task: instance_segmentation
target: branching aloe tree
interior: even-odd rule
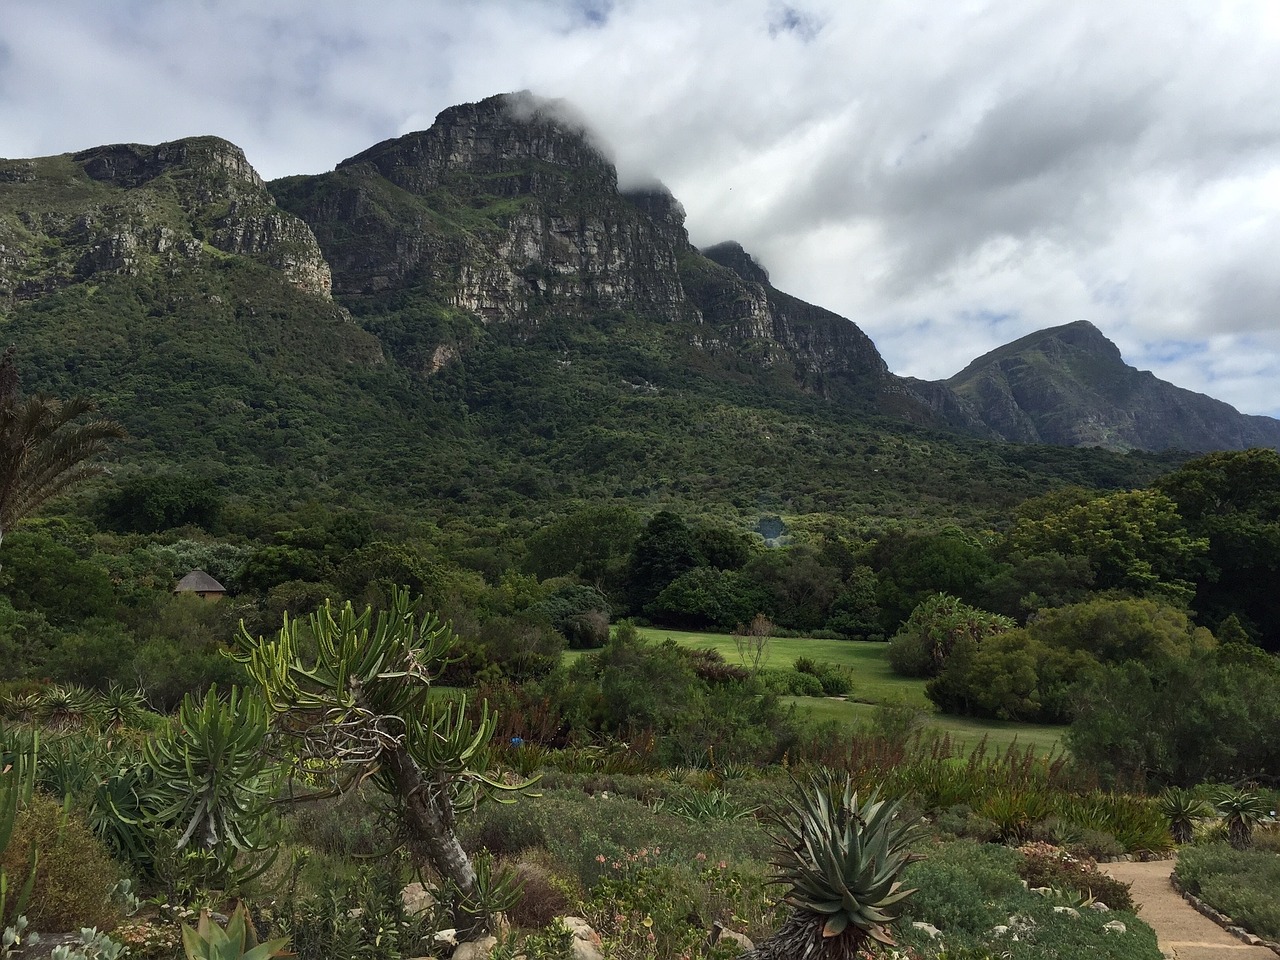
[[[914,825],[899,819],[897,803],[878,800],[874,793],[860,803],[850,779],[823,770],[801,789],[778,820],[780,831],[776,834],[778,879],[789,886],[783,900],[792,910],[780,929],[739,960],[856,960],[872,941],[894,945],[889,928],[898,915],[902,902],[915,890],[903,890],[900,878],[903,868],[920,857],[907,849],[917,832]]]
[[[92,401],[80,396],[64,402],[44,395],[23,396],[11,346],[0,358],[0,542],[13,524],[34,512],[46,501],[77,483],[104,470],[101,464],[93,462],[93,458],[105,451],[107,440],[124,436],[123,428],[112,420],[90,416],[97,410]]]
[[[332,778],[327,789],[313,796],[330,795],[369,780],[392,800],[417,869],[432,869],[456,892],[454,921],[460,939],[471,939],[488,931],[490,911],[502,908],[502,881],[474,863],[460,843],[455,830],[455,813],[493,796],[529,786],[502,782],[491,767],[490,749],[496,718],[483,706],[478,724],[468,719],[465,703],[432,698],[429,690],[456,643],[456,634],[432,615],[419,618],[406,590],[401,590],[375,620],[369,607],[358,615],[349,602],[335,613],[329,604],[307,618],[305,635],[298,621],[287,619],[276,640],[255,639],[242,629],[236,655],[262,689],[273,718],[273,734],[286,739],[312,783],[323,772]],[[303,655],[312,642],[315,657]]]

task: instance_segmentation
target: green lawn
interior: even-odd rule
[[[1065,727],[957,717],[930,712],[925,726],[947,732],[967,749],[977,745],[985,735],[989,753],[1004,752],[1015,741],[1020,746],[1032,745],[1041,754],[1063,749],[1062,737]],[[875,705],[828,698],[790,697],[785,700],[816,719],[833,720],[851,725],[870,721],[875,709]]]
[[[990,751],[1003,750],[1016,741],[1020,745],[1034,745],[1040,753],[1062,748],[1063,727],[957,717],[934,714],[932,705],[924,695],[924,680],[901,677],[893,673],[888,663],[885,643],[797,638],[770,638],[762,667],[778,669],[790,667],[797,657],[803,656],[850,668],[853,672],[853,690],[848,700],[803,697],[787,698],[799,708],[817,719],[829,719],[853,724],[870,719],[876,704],[898,702],[919,707],[929,712],[928,726],[944,730],[967,746],[975,746],[985,735]],[[673,630],[662,628],[640,628],[641,635],[652,642],[670,639],[684,646],[716,649],[731,663],[743,662],[731,635]],[[581,651],[569,651],[564,655],[568,660],[580,655]]]
[[[901,677],[892,672],[886,657],[887,644],[874,642],[830,640],[799,638],[770,638],[762,667],[778,669],[789,668],[800,655],[852,669],[854,686],[850,699],[871,704],[894,700],[927,708],[929,703],[924,694],[924,681]],[[684,646],[716,649],[731,663],[742,663],[732,635],[687,632],[656,628],[640,628],[641,635],[654,642],[669,638]]]

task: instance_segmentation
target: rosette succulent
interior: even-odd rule
[[[745,956],[759,960],[852,960],[870,940],[893,946],[890,928],[912,890],[902,888],[900,877],[906,865],[921,858],[908,850],[917,828],[899,818],[899,803],[879,799],[875,791],[861,801],[849,778],[823,771],[801,788],[778,820],[776,877],[790,888],[782,899],[792,911],[780,930]]]

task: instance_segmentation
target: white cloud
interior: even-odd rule
[[[39,155],[120,140],[151,142],[211,132],[240,143],[265,177],[324,170],[381,139],[428,126],[437,112],[454,103],[521,88],[573,101],[611,146],[625,180],[661,178],[684,204],[695,243],[737,239],[762,261],[779,287],[848,316],[867,330],[898,373],[934,378],[949,375],[986,349],[1041,327],[1089,318],[1122,347],[1129,362],[1253,412],[1280,414],[1280,284],[1271,263],[1280,228],[1280,9],[1266,0],[1175,0],[1156,6],[1131,0],[959,0],[955,3],[744,0],[389,0],[360,8],[339,0],[211,0],[179,4],[153,0],[8,0],[0,48],[0,150],[11,156]]]

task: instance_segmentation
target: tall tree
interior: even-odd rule
[[[92,460],[105,451],[107,441],[125,435],[121,425],[107,418],[82,419],[96,413],[96,405],[85,397],[75,397],[65,402],[42,394],[23,397],[11,346],[0,358],[0,540],[16,522],[33,513],[48,500],[79,482],[102,472],[105,468]]]
[[[1272,652],[1280,651],[1280,604],[1276,604],[1274,586],[1280,576],[1280,453],[1274,450],[1254,449],[1213,453],[1189,462],[1154,485],[1174,501],[1193,535],[1208,538],[1208,566],[1198,571],[1194,608],[1206,625],[1216,628],[1234,615],[1253,640]]]

